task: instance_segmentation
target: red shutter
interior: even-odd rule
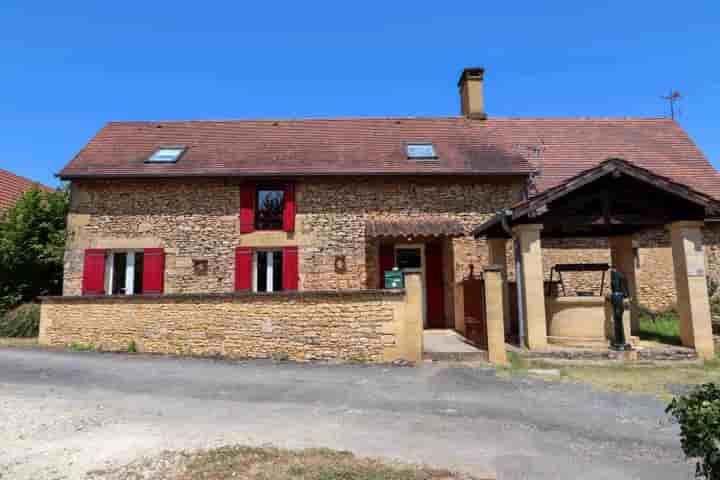
[[[393,269],[395,265],[395,254],[393,245],[389,245],[381,244],[379,248],[379,283],[378,288],[384,288],[384,272],[388,271]]]
[[[283,250],[282,264],[283,268],[282,277],[282,286],[283,290],[298,290],[299,278],[299,270],[298,247],[284,247]]]
[[[253,253],[253,249],[248,247],[237,247],[236,250],[235,275],[235,291],[248,291],[252,289],[252,273]]]
[[[85,249],[82,286],[82,295],[101,295],[105,294],[105,287],[104,283],[105,275],[105,249]]]
[[[163,248],[144,248],[143,283],[143,293],[148,294],[160,294],[164,292],[164,279],[165,257]]]
[[[296,212],[295,203],[295,186],[292,182],[286,185],[284,198],[283,221],[283,231],[288,232],[293,232],[295,229],[295,216]]]
[[[240,213],[239,217],[240,221],[240,233],[249,233],[255,231],[255,206],[256,188],[254,184],[245,184],[240,185]]]

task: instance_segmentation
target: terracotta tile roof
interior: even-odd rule
[[[622,158],[697,189],[720,198],[720,176],[678,124],[668,119],[504,119],[473,120],[458,116],[437,118],[377,118],[244,121],[114,122],[106,125],[60,173],[63,178],[90,176],[248,176],[252,175],[275,176],[338,174],[524,174],[536,168],[542,172],[537,181],[539,190],[546,189],[608,158]],[[176,164],[152,165],[143,163],[158,147],[187,145],[187,151]],[[407,159],[405,145],[414,142],[433,142],[438,154],[438,161],[416,161]]]
[[[523,156],[512,151],[512,145],[495,131],[478,122],[459,117],[448,118],[348,119],[318,120],[154,122],[108,123],[60,173],[64,178],[85,175],[259,175],[342,174],[384,174],[431,173],[478,174],[526,173],[534,169]],[[166,145],[183,145],[189,147],[176,164],[152,165],[143,163],[157,148]],[[432,161],[407,159],[406,143],[434,143],[439,159]]]
[[[38,183],[26,178],[18,176],[4,169],[0,169],[0,210],[4,210],[13,206],[20,195],[25,191],[36,185],[41,189],[49,191],[55,190],[47,186]]]
[[[465,232],[463,226],[459,221],[451,219],[444,219],[417,217],[411,217],[401,220],[369,220],[366,225],[366,232],[369,237],[398,237],[421,236],[463,236]]]

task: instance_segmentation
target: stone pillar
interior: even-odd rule
[[[520,275],[516,274],[516,278],[520,279],[522,284],[522,305],[524,313],[524,324],[525,336],[528,348],[532,350],[543,349],[547,347],[547,330],[544,285],[544,278],[540,234],[543,225],[537,224],[528,224],[515,226],[512,230],[520,245],[521,269]]]
[[[711,319],[706,279],[702,229],[703,222],[680,221],[670,225],[671,240],[677,300],[677,305],[680,317],[680,333],[683,345],[695,348],[701,358],[710,359],[714,357],[714,349]]]
[[[632,236],[621,236],[609,237],[609,243],[611,251],[612,263],[619,272],[623,273],[627,280],[630,294],[630,313],[629,317],[630,325],[630,331],[632,335],[638,335],[639,329],[639,317],[637,305],[636,289],[635,260],[632,241]],[[609,286],[610,277],[606,274],[606,286]],[[630,343],[630,337],[627,337],[627,342]],[[609,290],[604,293],[610,293]]]
[[[418,362],[422,360],[423,344],[423,298],[421,273],[417,272],[407,272],[404,276],[406,296],[405,309],[405,319],[403,323],[401,347],[402,351],[402,358],[406,360]]]
[[[503,364],[507,363],[507,358],[505,345],[504,310],[503,292],[506,282],[506,278],[504,274],[502,265],[489,265],[484,268],[484,280],[486,304],[486,319],[488,354],[488,360],[492,363],[499,364]]]
[[[501,238],[487,238],[488,252],[488,264],[499,266],[504,279],[502,292],[503,310],[503,318],[505,331],[509,331],[511,322],[510,311],[510,301],[507,280],[507,258],[506,254],[507,248],[507,239]]]

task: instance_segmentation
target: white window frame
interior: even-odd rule
[[[134,295],[135,256],[137,252],[143,253],[143,250],[134,249],[136,250],[114,250],[108,251],[105,260],[105,279],[106,277],[105,291],[106,295],[113,295],[112,290],[114,275],[114,254],[126,254],[125,281],[125,291],[124,295]]]
[[[258,292],[258,280],[257,276],[258,258],[258,254],[262,252],[266,253],[268,255],[267,260],[266,271],[267,287],[266,291],[260,293],[271,293],[275,291],[273,286],[274,272],[274,255],[282,255],[282,249],[258,249],[253,252],[252,275],[253,276],[252,283],[253,292]]]

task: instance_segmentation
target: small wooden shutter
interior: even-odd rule
[[[143,294],[160,294],[164,292],[164,279],[165,257],[163,248],[144,248],[143,283]]]
[[[283,231],[288,232],[293,232],[295,229],[295,217],[296,213],[295,202],[295,186],[292,182],[286,185],[284,198],[283,221]]]
[[[253,253],[253,249],[248,247],[237,247],[236,250],[235,275],[235,291],[248,291],[252,289],[252,275]]]
[[[253,184],[245,184],[245,183],[240,186],[240,212],[239,216],[240,224],[240,233],[249,233],[255,231],[255,208],[256,186]]]
[[[383,289],[385,284],[384,279],[384,272],[388,271],[393,269],[395,265],[395,255],[394,246],[392,245],[381,244],[379,248],[379,283],[378,288]]]
[[[298,247],[284,247],[282,254],[282,264],[283,268],[282,277],[282,286],[283,290],[298,290],[299,280],[299,264]]]
[[[83,272],[82,289],[82,295],[102,295],[106,292],[104,283],[105,277],[105,249],[85,249]]]

